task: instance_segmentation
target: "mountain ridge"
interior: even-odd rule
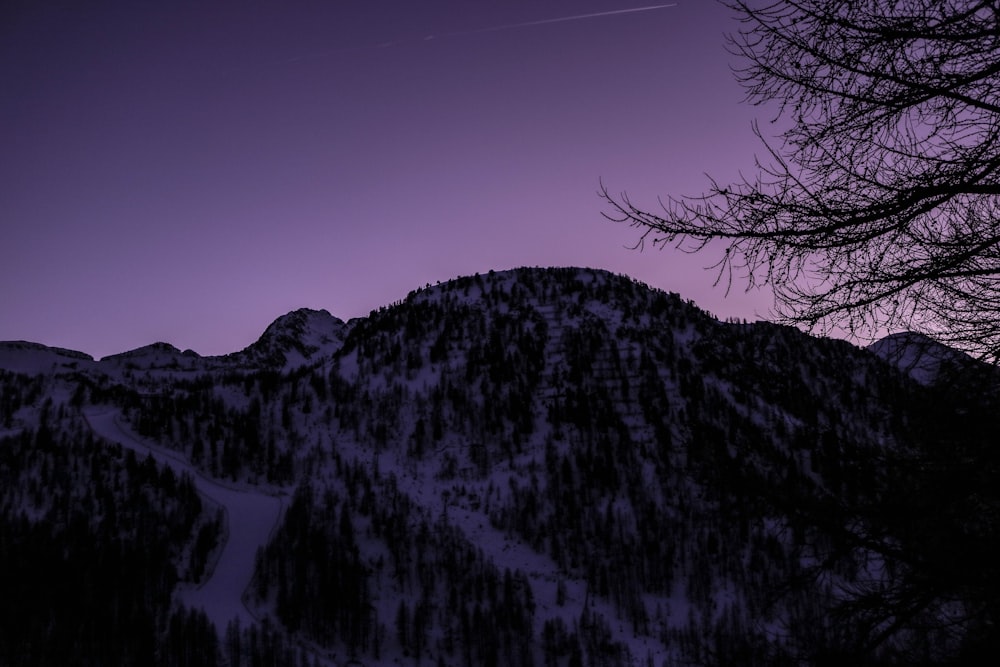
[[[97,359],[85,352],[23,340],[0,341],[0,349],[8,357],[19,352],[44,352],[73,359],[96,362],[132,360],[162,355],[246,364],[258,364],[290,370],[316,360],[316,355],[333,356],[354,325],[397,305],[435,298],[430,296],[457,284],[464,286],[471,281],[481,280],[480,276],[505,276],[507,281],[533,274],[590,274],[595,281],[600,276],[626,280],[647,289],[660,291],[630,277],[604,270],[570,266],[566,267],[523,267],[458,277],[412,290],[401,300],[375,308],[369,316],[354,318],[347,323],[324,309],[298,308],[275,318],[254,342],[243,349],[217,355],[204,356],[191,349],[181,350],[171,343],[159,341]],[[957,358],[965,355],[922,334],[901,332],[887,335],[864,348],[884,359],[915,371],[923,378],[920,355],[903,355],[903,349],[918,346],[937,350],[930,356],[950,354]],[[714,315],[673,293],[676,298],[714,319]],[[7,363],[0,356],[0,364]]]
[[[939,576],[941,593],[918,588],[927,571],[988,572],[989,542],[973,537],[984,528],[952,511],[990,500],[989,466],[974,447],[989,440],[992,408],[917,382],[873,352],[770,323],[723,323],[683,299],[610,272],[575,267],[487,272],[428,286],[346,324],[325,311],[299,310],[277,319],[253,346],[219,358],[196,357],[162,343],[110,361],[115,373],[61,367],[53,383],[49,366],[35,376],[1,374],[0,436],[27,461],[77,451],[79,442],[121,433],[181,458],[206,479],[284,497],[281,521],[260,551],[253,580],[233,589],[267,641],[289,650],[306,650],[324,665],[346,661],[463,664],[821,664],[835,654],[888,664],[968,653],[983,625],[975,615],[949,626],[958,598],[975,611],[978,593],[960,580]],[[177,524],[174,565],[194,585],[225,538],[207,505]],[[227,619],[189,617],[176,593],[159,618],[200,628],[188,641],[205,642]],[[1,505],[44,517],[62,508],[14,491]],[[19,488],[44,488],[41,476],[52,464],[26,463],[12,469]],[[928,477],[927,462],[958,442],[962,448],[944,476]],[[178,485],[151,461],[145,474],[167,499]],[[909,621],[898,622],[883,599],[919,599]],[[121,417],[97,433],[79,421],[79,411]],[[79,478],[80,497],[107,497],[92,489],[129,487]],[[236,628],[219,654],[256,642]],[[114,445],[94,442],[87,456],[110,456],[115,467]],[[66,467],[78,476],[105,469],[93,462]]]

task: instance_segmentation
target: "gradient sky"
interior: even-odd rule
[[[273,319],[298,307],[324,308],[346,320],[403,297],[414,287],[466,274],[523,266],[591,266],[620,272],[681,295],[722,317],[766,314],[771,295],[713,288],[712,256],[630,249],[637,231],[604,220],[599,181],[652,209],[659,194],[698,194],[710,174],[726,181],[751,168],[758,146],[749,126],[759,111],[744,103],[722,35],[737,28],[728,10],[709,0],[675,0],[676,6],[637,12],[603,13],[658,4],[642,0],[334,0],[306,2],[201,1],[41,2],[7,0],[0,17],[0,340],[28,340],[104,356],[161,340],[206,355],[236,351],[253,342]]]

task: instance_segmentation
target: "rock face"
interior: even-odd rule
[[[997,414],[980,372],[974,401],[953,381],[945,392],[935,381],[940,366],[917,372],[884,359],[913,341],[896,338],[864,351],[841,341],[816,339],[784,326],[722,323],[687,302],[624,277],[589,269],[521,269],[466,277],[413,292],[405,299],[346,324],[324,311],[298,310],[276,320],[254,345],[232,355],[205,358],[160,344],[97,362],[4,373],[0,429],[12,440],[46,437],[68,452],[87,434],[73,408],[104,405],[122,411],[136,436],[170,449],[216,481],[287,495],[283,519],[260,554],[244,600],[262,624],[206,649],[215,633],[202,617],[165,606],[150,612],[158,627],[185,627],[183,637],[160,633],[152,644],[161,654],[190,644],[230,662],[234,651],[310,656],[320,662],[463,664],[808,664],[829,661],[943,661],[972,654],[992,640],[995,522],[989,433]],[[164,558],[180,573],[204,571],[219,518],[205,506],[179,524]],[[64,520],[24,493],[6,503],[6,522],[20,509],[43,525]],[[40,484],[42,465],[15,461],[21,486]],[[87,466],[74,466],[73,488],[88,488]],[[107,446],[95,440],[87,456],[109,455]],[[161,506],[180,507],[171,497],[166,479]]]

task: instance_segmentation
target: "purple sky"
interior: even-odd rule
[[[677,6],[553,22],[544,21],[658,4],[609,0],[333,0],[308,2],[39,2],[7,0],[0,17],[0,340],[23,339],[80,350],[100,357],[161,340],[208,355],[235,351],[253,342],[273,319],[297,307],[323,308],[346,320],[403,297],[412,288],[461,275],[519,266],[578,265],[610,269],[681,294],[722,317],[767,313],[771,295],[712,288],[714,274],[702,270],[715,256],[626,249],[638,238],[635,230],[603,220],[598,180],[651,208],[659,194],[696,194],[704,189],[706,172],[726,181],[751,168],[758,147],[749,127],[756,113],[731,75],[722,35],[737,27],[727,10],[708,0],[675,0]]]

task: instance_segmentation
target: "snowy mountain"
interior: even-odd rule
[[[255,343],[240,352],[230,356],[230,360],[242,365],[266,366],[288,371],[332,357],[342,345],[347,326],[344,322],[324,310],[299,309],[275,320]]]
[[[931,385],[938,381],[942,373],[954,370],[959,373],[967,371],[977,363],[974,359],[963,353],[946,346],[924,335],[910,332],[904,332],[887,336],[868,346],[868,350],[881,357],[924,385]]]
[[[76,371],[79,367],[92,365],[94,361],[91,356],[81,352],[46,346],[40,344],[21,341],[0,342],[0,368],[13,372],[28,374],[40,374]]]
[[[299,310],[278,319],[246,350],[222,357],[202,357],[161,343],[96,362],[83,355],[21,343],[0,345],[0,475],[12,481],[0,497],[6,548],[0,569],[18,573],[19,590],[34,587],[56,600],[51,571],[93,561],[92,579],[113,592],[90,617],[90,646],[110,663],[137,656],[150,664],[231,664],[254,657],[269,664],[622,665],[970,662],[994,643],[996,515],[995,392],[934,383],[936,370],[885,360],[911,342],[897,337],[865,350],[774,325],[723,323],[678,297],[603,271],[571,268],[489,272],[414,291],[407,298],[346,324],[325,311]],[[0,664],[53,664],[78,650],[80,641],[60,630],[75,610],[50,601],[0,632]],[[110,551],[134,577],[120,581],[100,568]],[[145,613],[119,621],[140,599]],[[33,565],[28,553],[46,557],[44,571]]]

